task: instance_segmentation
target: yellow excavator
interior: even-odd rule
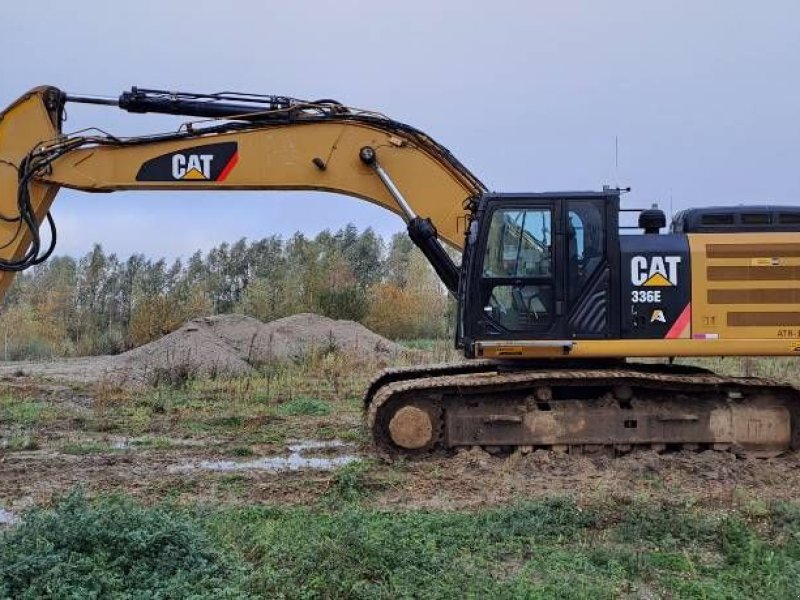
[[[371,201],[403,217],[408,233],[458,302],[456,344],[469,360],[453,364],[386,370],[372,382],[365,396],[365,417],[378,447],[393,454],[417,455],[477,446],[496,454],[542,448],[579,453],[606,451],[624,453],[642,445],[659,451],[703,448],[770,457],[800,446],[800,392],[789,385],[762,379],[726,377],[700,368],[629,360],[638,357],[800,356],[800,207],[743,206],[696,208],[677,214],[668,233],[665,213],[653,208],[639,211],[637,232],[620,228],[620,189],[585,192],[493,194],[443,146],[421,131],[380,114],[351,108],[329,99],[306,101],[290,97],[233,93],[200,94],[136,88],[112,98],[68,94],[51,86],[30,90],[0,114],[0,294],[6,290],[16,272],[43,262],[54,249],[56,229],[49,210],[60,187],[95,192],[130,190],[325,190]],[[91,129],[68,135],[61,132],[65,105],[70,102],[112,106],[134,113],[163,113],[193,118],[173,133],[124,138]],[[443,242],[463,253],[460,266],[455,265]],[[51,232],[45,244],[39,230],[46,221]]]

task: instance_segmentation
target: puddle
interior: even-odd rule
[[[115,437],[111,438],[110,446],[114,449],[119,450],[144,450],[154,448],[160,448],[176,446],[185,447],[206,446],[214,442],[212,439],[199,440],[175,438],[156,436],[158,437],[145,436],[141,437]]]
[[[13,513],[4,509],[0,507],[0,526],[7,525],[13,525],[19,522],[19,517]]]
[[[304,456],[309,451],[336,448],[346,449],[353,446],[339,440],[325,441],[306,440],[293,443],[288,445],[289,455],[268,457],[247,461],[215,460],[203,461],[178,467],[170,470],[185,471],[200,470],[222,472],[253,470],[272,472],[281,472],[307,470],[315,470],[328,471],[360,459],[355,454],[343,454],[322,457]]]
[[[296,471],[307,469],[316,470],[332,470],[339,466],[345,465],[358,459],[355,455],[348,455],[326,458],[311,457],[307,458],[295,453],[287,457],[269,457],[246,462],[224,461],[202,461],[195,467],[201,470],[228,472],[230,471],[259,470],[273,472]]]
[[[342,448],[351,447],[353,444],[348,444],[340,440],[331,440],[327,441],[315,440],[306,440],[290,443],[287,447],[292,454],[301,454],[310,450],[315,450],[335,448]]]

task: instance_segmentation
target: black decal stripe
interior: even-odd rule
[[[222,143],[210,144],[188,148],[158,156],[145,162],[141,167],[136,177],[136,181],[147,182],[177,182],[186,181],[191,182],[197,180],[186,180],[173,178],[172,165],[173,157],[178,154],[188,157],[192,155],[212,155],[209,178],[213,181],[224,179],[236,163],[234,159],[238,154],[238,142],[223,142]]]

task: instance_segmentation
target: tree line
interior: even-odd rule
[[[117,353],[148,342],[174,330],[193,317],[239,312],[266,321],[301,312],[314,312],[334,318],[356,320],[393,340],[447,336],[452,322],[452,304],[429,265],[404,233],[394,235],[387,243],[370,228],[360,231],[352,223],[336,232],[326,230],[312,238],[298,232],[287,239],[275,235],[252,242],[243,238],[232,244],[224,243],[205,253],[197,251],[186,260],[152,260],[139,253],[123,259],[97,245],[80,259],[61,255],[17,276],[4,300],[0,317],[1,357],[7,360]]]

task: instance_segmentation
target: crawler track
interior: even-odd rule
[[[649,447],[657,450],[709,448],[759,456],[774,456],[800,446],[800,391],[786,384],[758,378],[725,377],[698,368],[629,364],[609,369],[532,369],[508,371],[505,365],[488,361],[385,371],[372,383],[365,398],[365,416],[376,445],[392,454],[418,455],[475,446],[499,453],[540,448],[573,452],[611,451],[622,454],[636,447]]]

